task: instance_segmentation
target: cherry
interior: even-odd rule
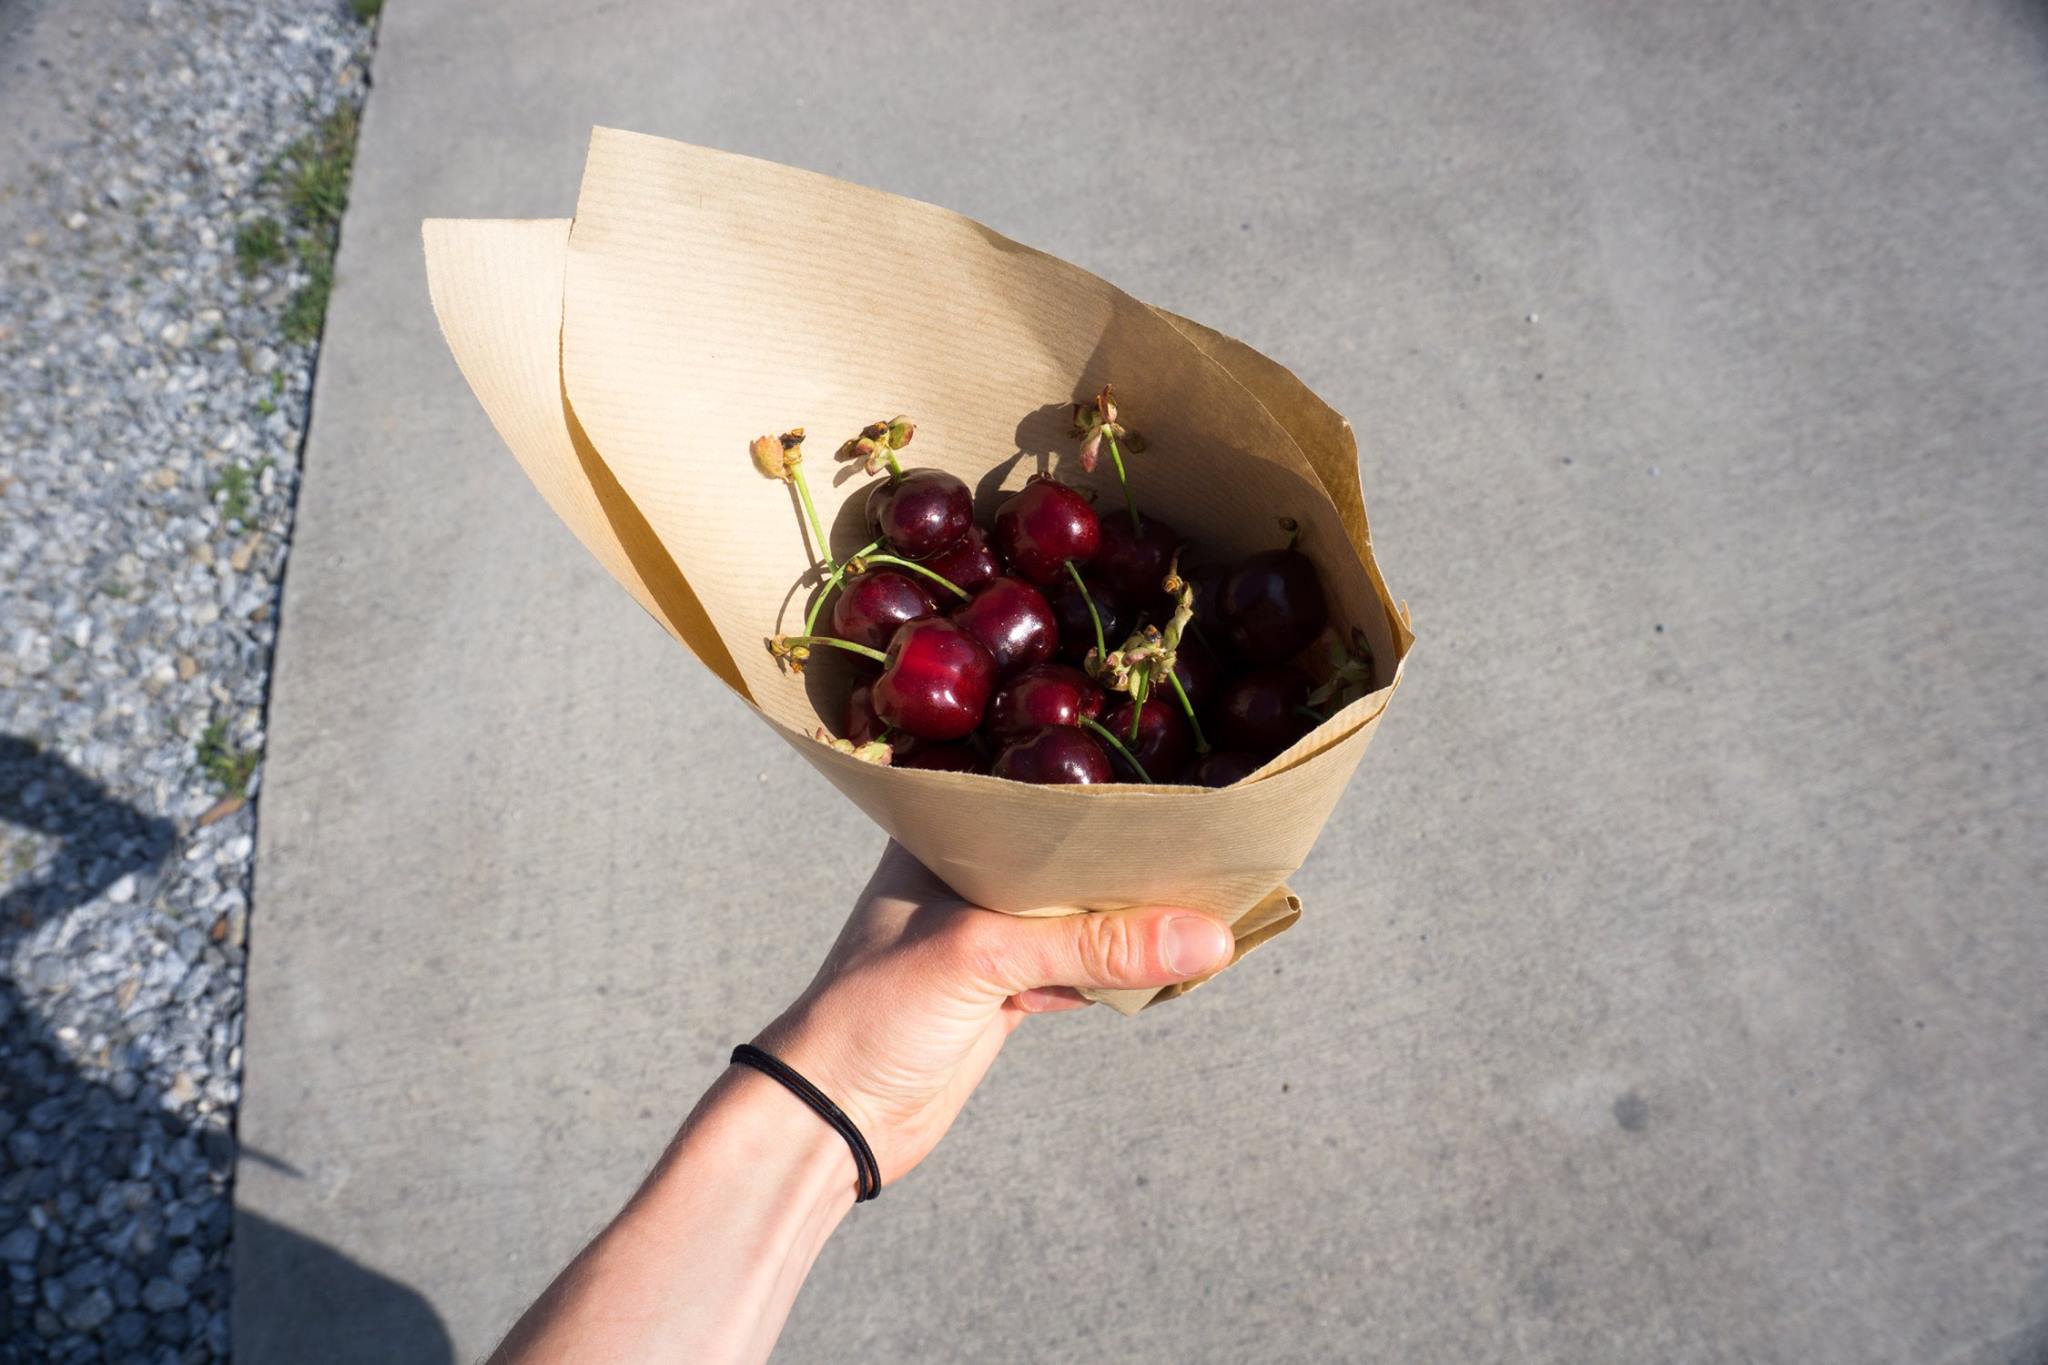
[[[1320,634],[1328,620],[1325,597],[1315,566],[1304,554],[1290,548],[1256,554],[1237,566],[1223,584],[1212,618],[1220,620],[1232,645],[1252,664],[1275,664],[1291,658]]]
[[[867,499],[867,513],[870,522],[896,552],[910,559],[921,559],[946,549],[960,540],[973,525],[972,493],[963,480],[938,469],[920,468],[897,475],[876,486]]]
[[[1138,714],[1138,732],[1136,740],[1131,739],[1133,702],[1126,696],[1102,718],[1102,724],[1127,747],[1154,783],[1169,783],[1177,779],[1193,757],[1195,745],[1192,729],[1177,700],[1154,696],[1147,699]],[[1137,777],[1119,755],[1113,760],[1120,776],[1129,781]]]
[[[1181,539],[1176,531],[1157,517],[1145,517],[1139,530],[1128,512],[1117,512],[1101,519],[1099,546],[1090,568],[1115,590],[1133,602],[1150,602],[1163,594],[1163,584]]]
[[[996,777],[1039,784],[1102,784],[1114,781],[1114,772],[1101,744],[1085,731],[1068,726],[1049,726],[1008,744],[998,755],[991,770]]]
[[[838,637],[876,649],[884,648],[900,625],[936,614],[936,600],[920,581],[904,573],[880,568],[848,580],[833,603],[831,615],[833,631]]]
[[[1100,617],[1104,643],[1108,649],[1117,649],[1132,629],[1132,615],[1123,600],[1090,575],[1084,575],[1088,590],[1087,598],[1071,579],[1053,593],[1051,601],[1059,632],[1058,656],[1078,664],[1096,647],[1097,639],[1088,608],[1088,597],[1092,597],[1096,611]]]
[[[1175,656],[1174,674],[1193,709],[1199,714],[1206,714],[1219,693],[1222,683],[1222,669],[1213,652],[1203,644],[1195,633],[1191,631],[1182,634]]]
[[[1094,509],[1076,489],[1044,476],[1036,476],[1021,489],[1004,501],[994,516],[994,537],[997,548],[1018,576],[1040,586],[1049,585],[1064,574],[1067,561],[1084,566],[1097,552],[1101,527]]]
[[[990,734],[999,739],[1014,740],[1044,726],[1077,726],[1081,717],[1099,718],[1103,704],[1103,691],[1080,670],[1063,664],[1045,663],[1026,669],[997,688],[988,705],[984,725]]]
[[[1058,627],[1050,605],[1038,589],[1016,578],[998,578],[950,613],[950,618],[971,633],[994,657],[999,675],[1006,676],[1051,658],[1057,644]]]
[[[1214,721],[1216,740],[1224,749],[1245,751],[1269,758],[1303,735],[1310,722],[1297,708],[1305,707],[1310,686],[1307,676],[1291,664],[1282,664],[1239,676],[1223,690]]]
[[[881,674],[872,686],[872,705],[879,719],[915,738],[929,740],[955,740],[970,734],[980,723],[997,676],[991,654],[961,626],[945,618],[931,617],[902,624],[888,642]]]
[[[1261,766],[1262,760],[1251,754],[1238,751],[1216,750],[1198,760],[1188,777],[1189,784],[1215,788],[1227,787],[1249,776]]]
[[[872,698],[872,683],[862,683],[854,688],[848,697],[845,723],[842,729],[842,736],[858,746],[881,738],[888,728],[874,710]]]
[[[892,767],[926,770],[983,773],[989,771],[986,762],[972,745],[963,742],[924,745],[893,758]]]
[[[1000,558],[989,543],[986,533],[978,526],[970,525],[968,531],[960,540],[923,561],[926,567],[960,588],[971,593],[1004,574],[1004,569]]]

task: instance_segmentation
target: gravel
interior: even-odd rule
[[[364,96],[371,33],[340,0],[114,0],[134,55],[105,87],[80,91],[80,139],[0,194],[16,232],[0,242],[0,787],[0,1361],[227,1360],[233,1127],[240,1086],[244,966],[266,688],[316,345],[286,340],[286,317],[310,274],[295,254],[247,273],[237,265],[236,232],[269,216],[290,223],[278,167],[288,147]]]

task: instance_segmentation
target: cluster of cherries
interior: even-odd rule
[[[974,523],[971,490],[941,469],[903,468],[896,457],[915,432],[906,418],[872,425],[839,452],[880,476],[865,505],[873,541],[842,561],[833,560],[802,472],[802,430],[755,441],[752,455],[762,474],[794,485],[825,563],[802,634],[775,636],[769,648],[798,671],[816,646],[834,647],[880,668],[853,687],[838,737],[820,728],[818,739],[865,759],[902,767],[978,772],[1031,783],[1086,784],[1125,781],[1222,786],[1241,780],[1304,734],[1348,688],[1371,682],[1371,661],[1360,640],[1333,647],[1330,677],[1318,686],[1295,661],[1328,624],[1325,595],[1313,563],[1290,544],[1228,566],[1182,568],[1196,558],[1172,526],[1138,511],[1124,468],[1124,451],[1143,447],[1119,421],[1110,388],[1074,410],[1085,470],[1107,449],[1124,489],[1125,510],[1102,517],[1079,489],[1041,474],[1004,500],[987,529]],[[829,632],[819,630],[829,602]]]

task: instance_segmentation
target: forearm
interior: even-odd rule
[[[846,1143],[778,1082],[749,1070],[733,1067],[707,1093],[632,1201],[527,1313],[494,1358],[496,1365],[551,1365],[555,1362],[757,1361],[766,1359],[809,1267],[853,1202],[856,1173]]]

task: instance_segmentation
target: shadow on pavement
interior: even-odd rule
[[[0,894],[0,1285],[0,1365],[62,1357],[149,1361],[227,1358],[228,1303],[235,1290],[216,1255],[232,1234],[236,1266],[262,1265],[266,1282],[291,1286],[292,1310],[267,1316],[262,1338],[232,1344],[240,1360],[452,1363],[453,1345],[432,1307],[419,1294],[324,1245],[248,1212],[232,1218],[218,1191],[232,1171],[236,1145],[226,1128],[195,1126],[158,1100],[163,1077],[112,1085],[78,1066],[16,978],[17,950],[29,935],[87,905],[126,875],[151,875],[177,847],[177,827],[112,796],[99,782],[17,736],[0,736],[0,822],[63,841],[34,876]],[[47,998],[70,983],[36,979],[33,993]],[[44,953],[36,970],[61,965]]]

